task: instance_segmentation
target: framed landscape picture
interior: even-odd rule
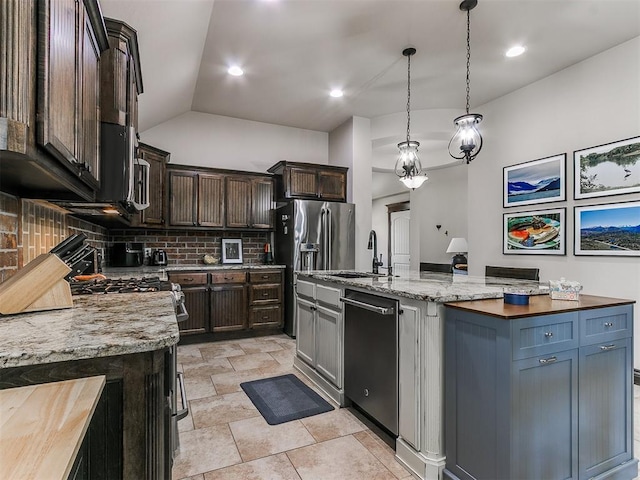
[[[503,206],[508,207],[543,203],[566,200],[566,154],[561,154],[503,168]]]
[[[640,192],[640,136],[574,152],[574,199],[581,199]]]
[[[636,256],[640,256],[640,201],[610,204],[574,207],[575,241],[574,255]]]
[[[566,255],[565,239],[566,235],[565,226],[566,208],[553,209],[503,214],[503,254]]]

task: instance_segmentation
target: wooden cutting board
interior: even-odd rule
[[[70,472],[88,427],[105,384],[105,375],[72,380],[0,390],[0,477],[14,479],[57,479],[66,480]]]

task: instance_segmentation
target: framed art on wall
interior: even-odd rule
[[[566,227],[565,223],[566,213],[566,208],[553,209],[503,214],[503,254],[566,255],[565,239],[566,235]]]
[[[242,251],[242,239],[236,239],[222,238],[222,264],[240,264],[243,262]]]
[[[580,150],[574,152],[574,199],[581,199],[640,192],[640,136],[603,145]]]
[[[543,203],[566,200],[566,154],[560,154],[503,168],[503,206],[508,207]]]
[[[640,201],[574,207],[574,255],[629,256],[640,256]]]

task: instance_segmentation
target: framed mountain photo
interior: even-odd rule
[[[574,199],[582,199],[640,192],[640,136],[619,141],[574,152]]]
[[[640,201],[609,204],[574,207],[574,223],[575,227],[574,240],[574,255],[623,256],[640,256]]]
[[[566,200],[566,153],[552,156],[503,168],[503,207],[509,207],[545,203]]]

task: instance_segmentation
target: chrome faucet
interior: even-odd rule
[[[372,273],[377,274],[379,273],[378,267],[382,265],[382,254],[380,254],[380,260],[378,260],[377,245],[377,236],[375,231],[371,230],[369,234],[368,245],[369,250],[373,249],[372,269]]]

